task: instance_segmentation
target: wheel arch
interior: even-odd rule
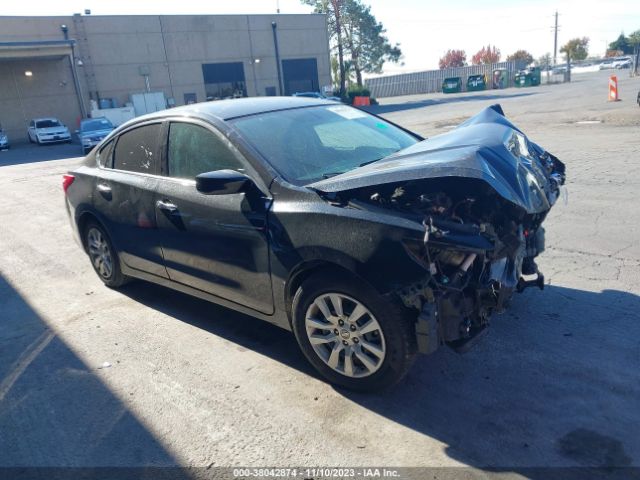
[[[109,236],[112,243],[113,243],[113,239],[110,234],[103,221],[101,221],[99,217],[96,213],[89,210],[85,210],[78,216],[76,221],[79,235],[83,249],[87,252],[88,248],[86,242],[85,232],[87,226],[90,222],[94,222],[104,229]]]
[[[330,271],[334,271],[338,274],[344,275],[358,280],[366,284],[379,293],[381,292],[376,286],[360,275],[356,271],[345,266],[331,261],[320,259],[315,259],[302,262],[295,267],[291,272],[285,286],[285,306],[288,319],[291,325],[292,317],[292,305],[293,299],[298,289],[303,282],[313,276]]]

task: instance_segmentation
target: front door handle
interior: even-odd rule
[[[161,210],[172,214],[177,212],[178,211],[178,207],[174,204],[171,202],[167,200],[160,200],[156,202],[156,206]]]

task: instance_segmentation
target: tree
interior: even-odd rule
[[[575,60],[583,60],[587,58],[588,54],[589,37],[583,37],[581,38],[575,38],[568,41],[565,45],[561,47],[560,52],[566,54],[568,61]]]
[[[549,66],[552,64],[552,57],[550,53],[547,53],[542,56],[538,58],[536,62],[540,67]]]
[[[465,66],[466,62],[466,54],[464,50],[448,50],[445,54],[439,61],[439,68],[442,69],[450,68],[459,67]]]
[[[623,54],[633,54],[633,47],[630,43],[628,38],[626,37],[622,31],[618,38],[613,42],[609,44],[609,50],[619,51]]]
[[[362,4],[360,0],[301,0],[302,3],[313,7],[315,13],[322,13],[327,15],[329,38],[332,46],[332,50],[336,52],[339,74],[339,95],[344,96],[346,91],[347,73],[344,66],[348,60],[355,73],[357,84],[362,85],[362,73],[379,73],[385,61],[398,62],[402,55],[399,45],[391,45],[385,34],[386,32],[382,24],[378,22],[372,14],[369,7]]]
[[[492,47],[488,44],[487,47],[484,47],[473,56],[471,60],[473,65],[487,64],[491,64],[499,62],[501,55],[500,50],[495,47],[496,46]]]
[[[301,0],[302,3],[313,7],[315,13],[324,13],[327,17],[327,22],[329,39],[333,46],[332,48],[337,51],[338,66],[339,72],[339,88],[340,96],[344,96],[346,90],[345,86],[346,82],[344,64],[344,54],[343,41],[344,37],[342,25],[342,14],[344,10],[344,4],[345,0]]]
[[[380,73],[383,65],[386,61],[395,63],[399,62],[402,54],[398,44],[391,45],[385,34],[386,32],[382,24],[378,22],[372,14],[369,6],[364,5],[358,0],[345,0],[345,14],[343,18],[343,27],[345,35],[345,44],[349,54],[352,67],[356,77],[356,81],[359,86],[363,86],[362,73]]]
[[[532,55],[528,51],[524,50],[518,50],[506,58],[507,61],[521,61],[527,65],[531,64],[534,60]]]

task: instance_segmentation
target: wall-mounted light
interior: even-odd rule
[[[65,40],[68,40],[68,28],[66,24],[62,24],[61,26],[60,24],[60,28],[63,33]]]
[[[80,67],[82,67],[84,64],[82,60],[81,59],[77,59],[76,61],[76,65]]]
[[[260,58],[256,58],[252,60],[252,63],[257,64],[258,64],[262,61],[261,60]]]
[[[32,77],[33,75],[32,71],[28,70],[24,72],[24,75],[28,77]]]

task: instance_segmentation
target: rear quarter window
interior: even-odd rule
[[[115,140],[111,140],[98,151],[97,156],[97,162],[101,167],[108,168],[113,168],[113,151]]]

